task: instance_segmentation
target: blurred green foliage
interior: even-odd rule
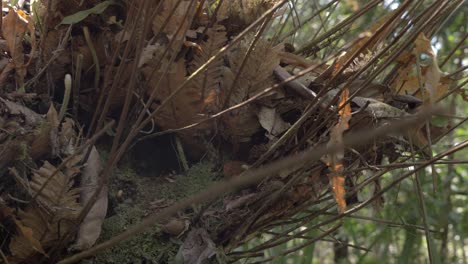
[[[344,218],[343,227],[337,233],[289,255],[277,258],[273,263],[428,263],[428,254],[420,207],[413,176],[385,194],[385,203],[382,209],[366,208],[358,212],[355,217]],[[467,263],[468,247],[468,167],[468,150],[464,149],[447,158],[464,162],[457,164],[440,164],[425,168],[419,175],[423,191],[427,213],[427,220],[431,235],[430,239],[433,250],[435,263]],[[292,44],[296,49],[302,47],[340,22],[370,1],[347,0],[339,1],[308,22],[304,21],[318,10],[333,1],[314,1],[298,0],[290,2],[290,8],[273,22],[268,36],[275,41]],[[467,2],[447,17],[442,25],[437,29],[431,42],[437,51],[439,64],[443,62],[468,33],[467,25],[465,16],[468,12]],[[342,36],[330,42],[328,46],[308,59],[318,61],[354,38],[382,16],[396,8],[402,1],[386,0],[343,31]],[[451,120],[445,117],[438,117],[436,123],[440,125],[456,125],[467,116],[468,106],[459,95],[452,95],[441,103],[452,110],[455,118]],[[435,154],[444,151],[468,138],[468,126],[464,123],[432,147]],[[468,45],[466,39],[441,68],[442,72],[451,73],[468,66],[467,52]],[[336,238],[348,242],[348,254],[346,259],[334,259],[333,242]],[[269,250],[264,253],[266,257],[278,255],[306,240],[298,238]],[[409,168],[393,170],[382,177],[382,186],[387,185],[398,175],[408,172]],[[252,248],[269,237],[265,236],[249,243],[245,248]],[[466,70],[460,73],[456,84],[460,85],[467,80]],[[433,190],[432,167],[437,180],[435,193]],[[317,230],[307,235],[314,238],[324,230]],[[371,194],[372,190],[367,189],[361,195]],[[279,232],[286,229],[286,225],[275,230]],[[311,226],[321,220],[315,219]],[[425,1],[429,4],[435,1]]]

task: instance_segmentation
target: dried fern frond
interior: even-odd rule
[[[233,34],[241,31],[257,19],[266,11],[274,5],[278,0],[239,0],[237,1],[224,1],[221,6],[218,13],[218,20],[223,22],[223,23],[227,28],[229,33]]]
[[[37,203],[29,206],[18,214],[18,224],[30,230],[29,234],[42,245],[42,248],[48,248],[62,236],[70,230],[78,216],[82,208],[78,200],[80,192],[80,188],[74,188],[74,179],[78,171],[77,164],[80,159],[76,159],[75,162],[69,163],[66,170],[57,172],[55,176],[45,186],[38,195],[39,191],[50,176],[56,171],[56,167],[46,161],[40,169],[34,172],[31,180],[27,183],[23,179],[16,177],[19,182],[24,186],[29,186],[31,191],[32,196],[37,195]],[[12,238],[9,246],[13,256],[23,260],[26,260],[34,255],[38,251],[37,247],[30,243],[31,237],[27,237],[24,233],[20,233]]]
[[[221,86],[223,88],[225,73],[224,61],[222,57],[219,57],[202,73],[197,76],[192,83],[193,84],[191,88],[200,95],[194,95],[199,98],[203,105],[201,110],[206,110],[209,112],[215,112],[220,106],[220,97]],[[195,72],[198,68],[204,64],[213,56],[225,45],[227,41],[225,29],[223,26],[216,25],[212,28],[208,29],[206,33],[207,41],[200,44],[201,52],[196,52],[193,60],[189,65],[189,74]]]
[[[273,74],[273,70],[279,65],[280,61],[277,48],[272,48],[270,43],[264,39],[259,39],[246,59],[246,55],[250,48],[251,44],[254,40],[254,36],[252,33],[239,43],[236,48],[228,54],[228,59],[233,73],[238,76],[234,78],[233,83],[230,87],[226,87],[223,91],[223,99],[226,105],[230,106],[238,104],[249,98],[261,90],[274,84]],[[260,126],[255,111],[254,106],[250,105],[233,111],[228,115],[223,116],[222,120],[226,128],[226,136],[236,142],[244,142],[249,141],[251,136],[259,130]]]
[[[198,118],[197,115],[201,113],[206,108],[206,104],[213,105],[219,96],[221,86],[223,82],[224,74],[224,64],[222,56],[214,62],[203,72],[197,75],[193,82],[175,96],[172,106],[168,106],[161,110],[161,114],[157,118],[158,124],[164,128],[174,128],[193,123]],[[157,88],[156,102],[165,100],[173,91],[176,87],[182,83],[186,75],[185,61],[181,60],[173,63],[165,76],[162,76],[168,62],[165,58],[162,62],[157,62],[153,59],[152,63],[143,69],[144,74],[149,78],[153,71],[155,71],[150,80],[148,94]],[[224,46],[227,41],[224,27],[216,25],[206,31],[207,40],[198,45],[199,49],[194,52],[194,59],[188,65],[188,70],[190,74],[197,70],[201,66],[207,62],[218,50]],[[213,108],[212,111],[218,110]]]
[[[228,54],[229,63],[235,76],[237,73],[239,76],[230,98],[229,105],[237,104],[243,101],[259,91],[273,84],[273,72],[280,62],[279,51],[277,47],[273,48],[269,42],[263,39],[259,39],[255,46],[249,55],[244,64],[243,68],[241,68],[246,54],[254,38],[253,33],[239,43],[238,47]]]
[[[225,82],[227,69],[224,65],[224,61],[221,56],[202,72],[196,76],[193,81],[177,94],[169,104],[160,110],[159,114],[155,118],[156,123],[163,129],[169,129],[178,128],[199,122],[203,119],[203,114],[212,113],[219,111],[222,100],[220,99],[221,93],[221,88]],[[165,59],[161,62],[153,59],[143,70],[144,75],[148,80],[151,76],[147,93],[150,94],[156,89],[155,106],[167,99],[176,88],[185,80],[187,73],[191,74],[203,65],[221,49],[226,44],[227,40],[224,26],[216,25],[206,30],[206,39],[197,44],[197,48],[193,50],[194,54],[193,60],[189,62],[181,59],[172,63],[167,74],[163,75],[168,61]],[[195,128],[178,133],[184,142],[189,145],[191,149],[203,150],[206,144],[199,138],[204,136],[206,131],[213,131],[212,123],[205,123]]]

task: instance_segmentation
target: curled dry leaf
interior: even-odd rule
[[[58,134],[58,129],[59,125],[58,114],[53,105],[54,104],[51,104],[48,111],[46,115],[47,120],[50,125],[49,140],[51,151],[54,156],[58,155],[60,151],[60,144]]]
[[[279,114],[280,113],[277,113],[275,109],[266,107],[261,107],[261,108],[257,114],[260,123],[263,128],[269,133],[274,136],[278,136],[279,135],[285,131],[290,127],[290,124],[284,121]]]
[[[371,117],[376,119],[391,118],[396,118],[403,117],[409,114],[404,111],[392,106],[385,103],[371,98],[356,97],[351,101],[359,106],[359,107],[364,108],[364,112]]]
[[[91,208],[81,224],[78,233],[76,241],[72,248],[78,250],[84,250],[89,248],[94,245],[100,234],[102,225],[107,212],[108,202],[108,187],[105,185],[102,189],[98,197],[98,199]],[[96,190],[100,181],[99,177],[102,169],[102,166],[99,154],[96,148],[93,146],[87,161],[82,171],[81,188],[80,203],[84,206],[90,199]]]
[[[43,117],[26,107],[17,103],[6,100],[0,97],[0,111],[1,115],[0,120],[2,131],[0,134],[0,143],[2,144],[1,148],[3,149],[1,162],[0,163],[0,168],[4,168],[10,166],[10,162],[19,159],[24,159],[28,155],[34,159],[39,158],[48,153],[50,153],[50,142],[49,137],[50,127]],[[10,135],[16,135],[13,139]]]
[[[226,86],[223,91],[223,100],[227,106],[232,106],[241,103],[265,88],[271,86],[275,81],[273,74],[274,70],[278,67],[280,60],[278,53],[281,46],[272,48],[271,43],[260,38],[246,60],[242,68],[244,58],[251,44],[254,39],[254,35],[249,35],[238,44],[237,48],[228,54],[230,64],[234,76],[239,75],[234,85]],[[241,142],[247,142],[253,134],[257,132],[260,127],[254,105],[248,105],[222,116],[221,119],[225,127],[223,135],[227,137],[234,143]]]
[[[227,71],[230,71],[224,65],[224,61],[222,57],[219,57],[193,80],[191,89],[198,91],[194,96],[197,96],[200,101],[201,109],[197,110],[209,113],[218,111],[221,106],[221,89],[227,85],[229,85],[229,81],[226,77]],[[218,25],[214,25],[213,27],[208,29],[206,33],[209,40],[203,42],[199,45],[200,51],[195,53],[193,61],[189,63],[189,73],[191,74],[204,64],[222,48],[227,42],[225,27]]]
[[[161,46],[157,43],[153,45],[148,45],[144,47],[142,52],[141,53],[140,58],[138,64],[139,69],[141,67],[153,59],[154,54],[159,50],[157,49],[161,49]]]
[[[418,64],[413,63],[399,70],[397,77],[392,85],[392,89],[395,94],[404,95],[408,94],[413,95],[423,100],[425,104],[431,105],[447,93],[451,82],[449,78],[442,73],[438,66],[437,57],[431,46],[430,41],[423,33],[420,33],[414,42],[415,46],[412,56],[408,58],[411,62],[415,61],[415,56],[418,57],[424,54],[429,55],[430,59],[428,65],[420,65],[421,80],[419,80],[417,68]]]
[[[25,125],[30,126],[35,126],[39,123],[44,121],[42,117],[38,114],[30,109],[24,106],[8,100],[6,100],[0,97],[0,109],[4,113],[8,113],[9,115],[18,116],[25,121]]]
[[[2,34],[6,41],[9,53],[12,58],[12,62],[15,68],[17,85],[22,88],[24,84],[24,78],[26,74],[26,66],[31,62],[32,56],[35,50],[35,34],[34,23],[31,17],[25,14],[23,11],[10,8],[8,14],[3,18],[2,27]],[[25,64],[23,49],[23,39],[28,30],[31,38],[31,48],[32,46],[31,55],[29,61]]]
[[[30,248],[46,256],[47,255],[42,247],[42,245],[38,239],[38,238],[34,237],[34,233],[32,229],[23,225],[19,220],[14,220],[17,230],[17,237],[18,245],[23,243],[26,245],[23,247],[11,247],[13,256],[17,257],[26,256],[30,253]]]
[[[213,257],[216,253],[216,248],[215,244],[210,237],[208,233],[205,229],[200,228],[196,228],[191,230],[188,234],[183,244],[180,248],[177,254],[176,259],[182,263],[187,264],[200,264],[208,262],[209,258]]]
[[[69,118],[64,118],[66,119],[62,122],[60,131],[59,136],[60,154],[61,153],[67,156],[71,155],[76,152],[76,146],[78,143],[77,135],[76,134],[74,128],[75,125],[73,120]]]
[[[162,231],[169,234],[173,236],[179,236],[183,234],[189,227],[189,222],[190,221],[177,218],[171,218],[167,223],[161,226]]]

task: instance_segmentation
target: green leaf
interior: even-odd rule
[[[92,14],[100,14],[105,11],[108,6],[112,5],[117,3],[115,1],[111,1],[109,0],[98,4],[92,8],[86,10],[80,11],[72,15],[64,17],[61,23],[59,24],[75,24],[83,20],[87,17]]]

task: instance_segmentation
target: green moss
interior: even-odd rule
[[[96,263],[141,263],[144,259],[150,263],[165,263],[174,256],[178,249],[178,245],[171,242],[167,236],[162,236],[156,226],[148,231],[118,245],[109,250],[95,259]],[[109,239],[113,236],[122,232],[130,226],[136,224],[143,215],[141,213],[142,211],[137,208],[133,208],[127,207],[122,210],[122,212],[107,219],[103,227],[103,234],[101,238],[102,241]]]
[[[173,178],[175,180],[174,184],[163,184],[158,188],[162,195],[166,198],[175,200],[195,194],[202,190],[213,182],[214,178],[211,164],[202,163],[194,166],[190,168],[186,175],[178,175]]]
[[[109,194],[113,214],[104,221],[100,242],[107,240],[116,235],[124,231],[128,228],[140,222],[142,218],[151,213],[150,202],[163,199],[168,202],[174,202],[188,196],[196,193],[213,183],[215,176],[212,171],[213,165],[206,163],[194,165],[185,175],[169,176],[175,181],[173,182],[166,180],[164,175],[156,177],[143,177],[136,174],[133,169],[127,166],[116,170],[112,178]],[[99,255],[94,259],[94,263],[142,263],[144,260],[147,263],[165,263],[172,262],[182,242],[178,239],[162,233],[156,225],[146,232],[118,245]],[[120,190],[124,191],[123,197],[124,201],[119,203],[114,195]]]
[[[26,142],[20,142],[19,147],[19,160],[27,160],[29,158],[28,145]]]

